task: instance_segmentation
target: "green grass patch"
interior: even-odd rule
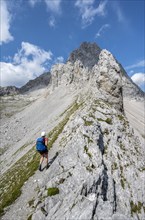
[[[123,174],[123,168],[124,167],[120,166],[121,175],[121,179],[120,182],[121,180],[121,185],[124,190],[125,188],[126,179]]]
[[[35,198],[31,199],[28,203],[30,207],[34,205],[34,199]]]
[[[118,115],[119,120],[122,120],[120,121],[124,120],[124,116],[122,115]]]
[[[25,182],[29,179],[29,177],[33,175],[38,168],[40,155],[37,153],[35,147],[34,147],[30,150],[22,157],[7,171],[1,176],[0,183],[0,195],[1,199],[0,204],[0,214],[1,216],[4,212],[4,208],[13,203],[21,194],[21,188]],[[81,104],[77,104],[75,101],[72,106],[68,112],[66,116],[48,135],[49,139],[48,148],[50,149],[62,131],[64,127],[68,121],[71,115],[79,108]]]
[[[142,210],[143,204],[142,203],[138,201],[138,203],[137,204],[132,201],[130,203],[131,210],[131,214],[133,217],[133,213],[141,213],[141,208]]]
[[[93,143],[93,141],[88,135],[84,134],[83,136],[88,139],[88,143]]]
[[[101,118],[97,118],[98,121],[102,121],[107,123],[108,124],[112,124],[112,119],[110,118],[105,119],[105,120]]]
[[[93,121],[90,121],[84,120],[85,123],[83,124],[86,126],[91,126],[93,123]]]
[[[20,152],[21,151],[25,149],[29,144],[25,144],[17,150],[13,155],[14,156]]]
[[[32,214],[28,216],[30,217],[27,218],[27,220],[32,220]]]
[[[107,122],[105,123],[112,124],[112,119],[111,118],[108,118],[104,121]]]
[[[84,149],[85,153],[90,157],[88,158],[92,158],[92,155],[88,150],[87,146],[84,146]]]
[[[4,148],[0,148],[0,155],[4,154],[7,150],[9,148],[7,147],[2,147]]]
[[[107,155],[108,151],[108,146],[106,144],[104,147],[104,154]]]
[[[109,130],[106,128],[105,127],[104,134],[109,135]]]
[[[123,151],[127,150],[125,148],[125,146],[121,141],[120,146],[120,147]]]
[[[0,183],[0,195],[1,199],[0,204],[0,213],[2,214],[4,210],[5,207],[11,204],[20,196],[21,192],[21,188],[23,185],[28,179],[28,178],[34,174],[38,167],[39,161],[39,156],[36,152],[34,146],[31,150],[20,159],[5,173],[1,176]]]
[[[89,113],[89,117],[93,118],[94,119],[95,119],[95,115],[93,113]]]
[[[58,125],[58,126],[55,127],[48,135],[49,140],[48,145],[48,149],[50,149],[55,141],[58,137],[61,132],[63,131],[64,127],[67,123],[70,117],[70,116],[82,105],[75,102],[69,109],[66,116]]]
[[[55,187],[51,188],[48,188],[47,193],[48,196],[53,196],[59,194],[59,189]]]
[[[114,170],[118,169],[117,163],[115,161],[112,166],[112,170]]]

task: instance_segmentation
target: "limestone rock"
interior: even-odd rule
[[[70,55],[68,59],[68,61],[69,61],[74,64],[78,59],[82,64],[84,67],[88,67],[89,69],[93,67],[96,63],[97,64],[99,58],[99,54],[101,51],[100,47],[95,43],[90,44],[92,43],[83,42],[78,49],[74,50]]]
[[[19,89],[17,87],[13,86],[1,87],[0,85],[0,96],[9,95],[15,95],[19,94]]]
[[[72,219],[77,220],[143,220],[145,216],[144,193],[144,178],[145,174],[144,165],[144,137],[141,133],[137,133],[132,124],[131,125],[124,113],[126,110],[123,105],[125,97],[134,97],[143,102],[144,94],[138,87],[129,80],[120,64],[116,60],[111,53],[106,50],[101,50],[96,44],[83,43],[80,48],[72,52],[66,64],[55,64],[51,70],[51,82],[46,92],[27,108],[15,115],[15,123],[11,117],[8,123],[4,123],[1,142],[5,143],[9,143],[11,147],[3,154],[2,169],[2,175],[17,161],[32,147],[34,147],[34,139],[39,135],[42,128],[49,132],[49,138],[52,146],[49,152],[49,156],[50,168],[41,172],[36,172],[31,182],[30,178],[24,186],[27,186],[20,197],[6,213],[1,220],[13,219],[27,219],[27,215],[23,213],[18,216],[16,210],[14,213],[15,207],[19,208],[19,214],[23,203],[23,209],[33,202],[33,206],[26,212],[32,215],[32,220],[53,220],[64,219],[68,220]],[[49,195],[50,188],[56,189],[54,194]],[[31,190],[31,199],[29,196],[29,190]],[[142,120],[141,114],[138,118]],[[136,122],[136,127],[140,124]],[[33,187],[34,196],[31,189]]]

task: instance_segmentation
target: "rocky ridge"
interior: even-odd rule
[[[110,52],[98,49],[100,47],[87,43],[83,43],[78,50],[74,51],[68,60],[66,64],[56,64],[51,71],[52,82],[47,94],[25,110],[25,113],[34,114],[39,105],[36,118],[35,115],[32,119],[34,127],[44,116],[48,119],[44,120],[40,127],[45,127],[48,132],[53,128],[45,124],[50,122],[50,118],[55,117],[55,125],[58,125],[58,118],[61,118],[62,122],[58,127],[64,124],[57,136],[54,140],[49,153],[50,163],[49,169],[40,174],[38,171],[34,174],[33,178],[28,181],[27,189],[22,196],[18,200],[5,214],[1,219],[24,219],[28,218],[33,220],[50,219],[78,219],[82,220],[86,219],[121,220],[131,220],[138,219],[143,220],[145,216],[144,191],[144,139],[139,133],[137,134],[129,122],[124,113],[124,102],[125,96],[132,96],[129,87],[134,91],[137,99],[143,101],[144,97],[144,93],[137,87],[125,76],[122,68]],[[35,193],[28,196],[29,187],[33,185]],[[19,117],[23,119],[23,123],[29,119],[22,112]],[[15,207],[19,207],[18,215],[14,213]],[[37,136],[40,130],[35,129],[35,135]],[[59,113],[55,109],[58,102]],[[53,135],[49,133],[50,143]],[[28,130],[33,127],[29,122]],[[21,146],[21,140],[17,145]],[[52,113],[49,117],[46,115]],[[31,131],[31,140],[33,135]],[[28,139],[28,135],[24,140]],[[13,146],[13,153],[15,148]]]
[[[9,95],[15,95],[19,94],[19,89],[17,87],[13,86],[1,87],[0,85],[0,96]]]
[[[48,73],[44,73],[38,77],[33,80],[31,80],[19,89],[20,93],[22,94],[28,92],[28,91],[37,90],[48,86],[51,80],[51,76],[50,72],[46,72]]]
[[[49,72],[45,73],[44,73],[38,77],[34,78],[36,79],[31,80],[23,86],[19,88],[18,88],[14,86],[1,87],[0,85],[0,96],[8,96],[8,95],[10,96],[19,94],[23,94],[27,92],[29,92],[35,90],[41,89],[48,86],[51,80],[51,76]]]

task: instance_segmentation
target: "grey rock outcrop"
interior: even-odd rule
[[[90,220],[95,219],[102,220],[111,219],[109,220],[120,219],[128,220],[139,219],[144,219],[144,193],[143,179],[144,173],[143,168],[144,164],[143,153],[143,147],[138,139],[135,135],[127,120],[123,114],[103,101],[97,100],[88,92],[87,97],[81,106],[70,119],[68,123],[65,127],[57,142],[53,145],[54,151],[59,149],[59,155],[47,171],[42,183],[39,188],[43,189],[39,197],[39,204],[36,208],[35,212],[32,216],[32,220],[38,220],[43,219],[47,220],[52,219],[73,219]],[[47,196],[47,190],[53,187],[59,189],[59,193],[53,196]]]
[[[17,87],[13,86],[1,87],[0,85],[0,96],[11,95],[15,95],[19,94],[19,89]]]
[[[122,83],[123,93],[123,97],[125,97],[133,99],[141,100],[145,100],[145,94],[132,80],[127,74],[121,64],[120,64],[122,75]]]
[[[61,86],[68,87],[69,90],[80,90],[78,101],[79,109],[73,114],[56,143],[53,145],[54,151],[59,148],[59,154],[57,158],[46,173],[46,178],[41,182],[42,192],[39,198],[40,203],[36,208],[35,212],[32,216],[32,220],[46,219],[67,219],[108,220],[131,220],[138,219],[143,220],[145,216],[143,176],[144,178],[144,159],[143,154],[144,150],[142,137],[137,137],[124,114],[123,103],[123,97],[129,95],[130,97],[134,90],[137,98],[142,98],[142,93],[138,87],[133,84],[130,93],[128,85],[132,83],[123,72],[124,71],[111,53],[106,50],[99,51],[97,58],[97,62],[92,61],[93,54],[89,54],[90,58],[85,66],[86,55],[83,57],[84,49],[90,47],[85,44],[81,54],[80,49],[76,50],[66,64],[58,64],[53,67],[51,72],[52,76],[52,91]],[[51,197],[47,194],[47,190],[53,187],[58,189],[60,193]]]
[[[18,88],[14,86],[1,87],[0,85],[0,96],[6,96],[13,95],[24,94],[24,93],[36,90],[47,87],[50,84],[51,80],[51,76],[50,72],[46,72],[48,73],[44,73],[32,80],[31,80],[23,86],[19,88]]]
[[[80,48],[72,52],[66,64],[55,64],[51,70],[51,85],[47,89],[47,93],[35,102],[19,114],[19,120],[21,120],[21,129],[19,129],[22,139],[17,144],[16,152],[13,145],[13,160],[15,153],[18,158],[18,151],[21,143],[25,144],[26,140],[36,137],[40,132],[42,128],[49,132],[49,141],[53,143],[49,153],[50,168],[34,175],[35,185],[31,182],[30,186],[34,185],[35,196],[29,197],[28,203],[33,200],[33,204],[30,212],[28,216],[24,216],[24,207],[21,215],[20,204],[26,206],[26,200],[23,204],[23,199],[19,198],[20,202],[16,200],[16,207],[19,207],[19,219],[23,220],[29,217],[33,220],[139,220],[145,220],[144,179],[145,174],[144,163],[144,137],[137,133],[130,124],[124,113],[123,99],[127,96],[134,98],[133,94],[142,102],[144,94],[127,76],[123,69],[110,52],[106,50],[102,50],[95,44],[83,43]],[[18,219],[17,213],[13,212],[15,205],[13,209],[2,218],[2,220],[13,219]],[[23,127],[27,128],[24,140],[23,136]],[[9,157],[9,164],[11,160],[11,155],[4,154],[5,158]],[[13,121],[11,119],[11,125],[17,132],[18,126],[12,126]],[[27,190],[31,190],[28,183]],[[51,138],[54,131],[55,137]],[[56,130],[53,127],[57,125]],[[3,174],[5,170],[3,166]]]
[[[88,63],[86,68],[83,64],[85,62],[86,56],[83,61],[83,57],[82,55],[81,60],[77,59],[73,65],[69,60],[66,64],[58,64],[53,67],[51,72],[52,78],[52,86],[53,90],[60,85],[68,86],[72,89],[79,89],[87,87],[85,86],[90,86],[90,89],[95,92],[95,91],[99,90],[102,94],[101,98],[105,100],[114,105],[121,110],[123,109],[122,90],[122,82],[121,71],[120,67],[111,53],[110,53],[106,50],[102,50],[97,57],[97,64],[94,64],[93,68],[88,68],[92,63],[92,62],[94,55],[93,53],[91,56],[89,61],[88,59]],[[89,62],[90,60],[90,64],[89,66]]]
[[[77,60],[80,60],[84,67],[88,67],[89,69],[93,67],[96,63],[97,64],[99,57],[99,55],[101,51],[100,47],[95,43],[90,44],[92,43],[83,42],[78,49],[74,50],[70,55],[68,59],[68,61],[69,61],[74,64]]]
[[[51,76],[50,72],[46,72],[48,73],[44,73],[42,74],[38,77],[32,80],[31,80],[19,89],[20,93],[22,93],[22,94],[29,91],[35,90],[46,87],[48,86],[51,80]]]

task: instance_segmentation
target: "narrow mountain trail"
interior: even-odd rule
[[[144,163],[144,94],[131,80],[117,61],[110,52],[105,49],[101,51],[95,44],[83,43],[80,47],[71,54],[66,64],[61,63],[55,64],[51,70],[51,86],[45,90],[41,97],[13,116],[1,126],[2,130],[0,139],[2,150],[8,147],[1,157],[2,178],[0,179],[1,213],[5,212],[1,220],[68,220],[72,219],[77,220],[103,220],[143,220],[145,215],[144,196],[144,178],[145,174]],[[46,132],[48,137],[49,161],[50,167],[40,172],[38,168],[40,156],[36,151],[35,146],[35,141],[39,136],[43,129]]]
[[[2,217],[1,220],[23,220],[27,220],[31,215],[34,211],[36,207],[39,203],[39,201],[37,198],[41,193],[40,189],[44,190],[43,185],[44,185],[43,182],[46,177],[46,175],[48,175],[45,165],[46,165],[46,161],[43,161],[43,171],[41,172],[38,170],[36,171],[34,175],[29,178],[28,181],[25,182],[21,190],[21,195],[16,200],[13,204],[6,208],[5,213]],[[56,149],[52,148],[49,152],[49,160],[50,166],[48,169],[52,166],[51,165],[57,156],[57,147],[54,148]]]
[[[18,160],[29,150],[34,146],[36,138],[40,135],[42,129],[48,132],[52,130],[59,122],[61,119],[61,114],[69,108],[69,107],[74,101],[76,99],[77,93],[76,91],[71,93],[67,90],[63,88],[60,88],[55,90],[52,94],[43,93],[41,97],[29,106],[22,111],[10,118],[8,122],[1,124],[0,131],[1,131],[0,140],[0,144],[1,148],[7,149],[0,158],[1,162],[1,173],[5,172]]]

